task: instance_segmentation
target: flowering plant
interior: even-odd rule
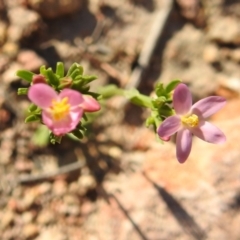
[[[209,116],[216,112],[224,106],[226,102],[224,98],[217,96],[211,96],[203,99],[192,105],[192,97],[190,92],[186,85],[181,83],[176,88],[173,95],[173,106],[175,110],[175,114],[165,119],[158,129],[158,135],[163,139],[169,139],[169,137],[177,132],[176,147],[176,152],[177,158],[180,163],[184,163],[188,157],[190,153],[192,144],[192,134],[207,142],[217,144],[224,143],[226,139],[225,135],[216,127],[210,123],[206,121]]]
[[[82,118],[87,119],[86,112],[94,112],[100,110],[100,105],[97,100],[100,95],[90,91],[89,83],[96,79],[96,76],[83,75],[83,67],[75,62],[70,68],[65,76],[63,63],[59,62],[56,67],[56,72],[54,73],[52,69],[44,66],[40,67],[40,74],[35,74],[31,72],[23,70],[19,70],[16,74],[32,84],[29,88],[22,88],[18,89],[18,94],[21,95],[27,94],[32,103],[29,108],[29,115],[25,120],[25,122],[40,121],[48,127],[51,132],[50,135],[50,141],[53,143],[57,142],[60,143],[62,136],[68,133],[72,133],[76,137],[80,139],[85,135],[86,128],[81,123]]]
[[[26,80],[32,84],[29,88],[22,88],[18,89],[18,94],[27,94],[32,103],[29,108],[29,114],[24,122],[40,121],[47,126],[50,131],[50,141],[53,143],[57,142],[60,143],[62,136],[71,133],[75,136],[80,139],[85,135],[86,130],[81,121],[83,119],[87,120],[86,112],[94,112],[100,110],[99,98],[118,94],[123,95],[131,102],[136,105],[150,109],[150,115],[146,120],[146,127],[152,126],[155,132],[160,139],[168,142],[173,134],[177,133],[176,146],[176,152],[177,158],[180,163],[184,163],[190,154],[192,143],[192,136],[195,135],[201,139],[208,142],[218,144],[226,141],[225,135],[216,127],[210,123],[206,121],[208,117],[223,107],[226,102],[224,98],[217,96],[213,96],[203,99],[192,105],[192,96],[187,86],[178,80],[174,80],[165,86],[161,83],[156,84],[155,89],[155,95],[152,97],[139,93],[136,89],[124,90],[112,85],[107,86],[101,93],[91,92],[89,83],[95,80],[95,76],[84,75],[82,66],[76,63],[71,66],[65,76],[63,63],[59,62],[56,67],[56,73],[51,69],[44,66],[40,67],[40,74],[35,74],[29,71],[21,70],[17,71],[17,76]]]

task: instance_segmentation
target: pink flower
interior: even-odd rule
[[[75,129],[79,122],[82,116],[84,110],[80,106],[84,101],[82,94],[74,90],[70,89],[66,89],[62,90],[59,94],[52,88],[48,84],[39,83],[31,86],[28,92],[28,96],[31,101],[35,104],[42,109],[42,121],[55,135],[60,136],[70,132]]]
[[[192,134],[207,142],[217,144],[224,143],[226,139],[225,135],[216,127],[210,123],[206,121],[208,117],[216,112],[224,106],[226,102],[224,98],[217,96],[211,96],[203,99],[192,105],[192,97],[190,91],[186,85],[181,83],[176,88],[173,95],[173,106],[175,110],[176,114],[165,119],[162,123],[158,129],[158,134],[162,139],[166,139],[177,132],[176,145],[176,152],[177,158],[180,163],[184,163],[188,157],[190,153],[192,144]]]

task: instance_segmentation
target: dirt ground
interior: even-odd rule
[[[229,240],[240,240],[240,96],[240,2],[236,0],[90,0],[51,0],[0,0],[0,180],[0,240],[7,240],[186,240],[190,239]],[[44,64],[54,68],[57,61],[63,61],[67,68],[75,61],[83,65],[86,73],[96,75],[98,79],[92,88],[97,91],[107,84],[114,84],[123,88],[137,87],[142,93],[150,94],[155,83],[159,81],[166,83],[174,79],[180,79],[190,87],[195,100],[211,95],[220,95],[227,99],[226,107],[209,119],[227,135],[227,142],[223,145],[212,145],[194,138],[193,150],[187,162],[182,165],[176,161],[174,140],[164,144],[158,142],[152,129],[147,129],[144,122],[148,112],[124,101],[120,96],[113,97],[103,102],[102,110],[89,127],[89,136],[81,142],[65,137],[60,145],[43,144],[36,136],[36,131],[41,131],[38,123],[25,124],[24,120],[29,102],[27,98],[16,94],[17,88],[26,86],[26,82],[16,77],[15,72],[20,69],[26,69],[37,73],[40,66]]]

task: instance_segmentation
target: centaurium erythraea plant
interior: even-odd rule
[[[100,107],[99,103],[95,99],[90,96],[84,95],[77,91],[72,89],[65,88],[58,94],[53,88],[46,84],[42,83],[38,83],[33,85],[29,88],[28,95],[29,99],[40,108],[42,109],[42,122],[52,131],[54,135],[58,136],[62,136],[74,130],[79,123],[81,119],[84,112],[91,112],[98,111]]]
[[[203,140],[210,143],[219,144],[224,143],[226,139],[225,135],[215,126],[206,120],[207,118],[219,110],[224,106],[226,102],[224,98],[219,96],[211,96],[200,100],[192,105],[192,96],[188,88],[185,84],[181,83],[174,89],[173,100],[173,106],[175,111],[175,115],[169,117],[164,120],[158,129],[157,132],[160,138],[164,140],[168,140],[173,134],[177,133],[176,142],[176,154],[177,158],[180,163],[184,163],[187,159],[190,153],[192,145],[192,136],[194,135]]]
[[[25,122],[37,121],[41,120],[51,131],[50,136],[51,143],[61,142],[61,137],[66,134],[71,133],[80,140],[85,135],[86,129],[82,123],[82,118],[87,119],[85,112],[94,112],[100,109],[99,99],[109,97],[116,95],[122,95],[129,99],[135,105],[149,109],[151,113],[146,120],[146,127],[152,126],[155,131],[163,141],[169,141],[173,134],[177,133],[176,144],[176,152],[177,158],[180,163],[184,163],[188,157],[190,153],[192,145],[192,136],[195,135],[201,139],[208,142],[218,144],[226,141],[225,135],[216,127],[205,120],[225,105],[225,99],[218,96],[213,96],[205,98],[192,105],[192,97],[188,87],[179,80],[174,80],[165,86],[161,83],[156,84],[155,89],[156,96],[153,98],[149,96],[142,94],[135,89],[125,90],[111,85],[107,86],[99,93],[90,91],[89,83],[97,79],[95,75],[84,75],[83,67],[77,63],[73,63],[65,75],[63,63],[57,62],[55,72],[50,68],[43,66],[40,69],[40,75],[24,70],[17,71],[17,76],[27,81],[31,84],[30,88],[18,88],[18,95],[27,95],[32,102],[29,108],[30,115],[25,120]]]

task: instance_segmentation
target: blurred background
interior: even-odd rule
[[[207,239],[214,240],[240,240],[240,133],[240,67],[240,0],[234,0],[52,0],[0,0],[0,240],[170,240]],[[86,74],[99,76],[91,88],[98,92],[109,83],[124,88],[135,87],[144,94],[151,94],[155,83],[159,81],[166,83],[174,79],[180,79],[190,87],[195,101],[210,95],[220,95],[227,99],[227,105],[209,120],[216,125],[227,135],[227,142],[223,145],[212,145],[194,138],[193,149],[187,162],[182,165],[177,162],[174,142],[159,143],[153,131],[145,127],[144,121],[148,115],[147,111],[127,103],[119,96],[113,97],[103,102],[102,110],[93,119],[93,123],[89,127],[88,138],[78,141],[65,137],[60,145],[50,145],[47,140],[46,129],[37,123],[24,124],[29,102],[26,96],[16,96],[17,88],[29,86],[15,75],[17,70],[24,69],[38,73],[40,65],[45,65],[54,69],[57,61],[63,61],[67,69],[74,61],[83,65]]]

